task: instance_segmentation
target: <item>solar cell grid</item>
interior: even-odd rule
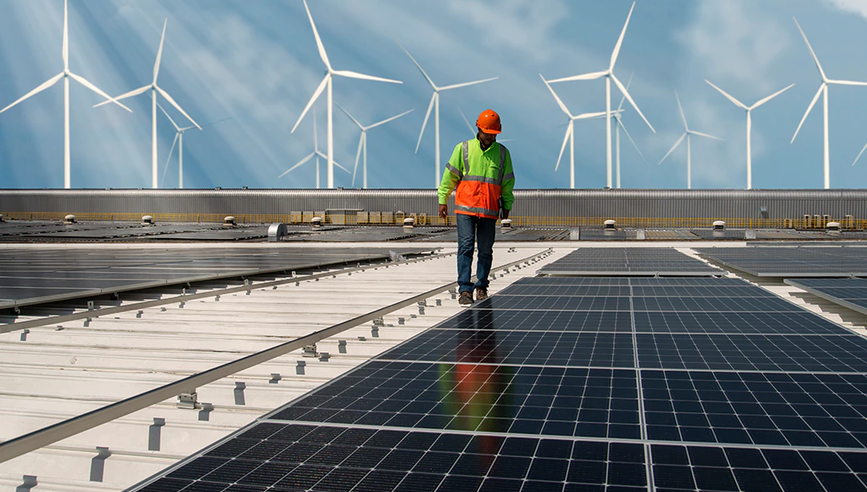
[[[270,416],[271,420],[305,421],[340,424],[393,426],[409,428],[565,436],[636,439],[640,438],[636,373],[632,370],[586,369],[468,364],[431,364],[375,361],[369,364],[361,371],[355,371]]]
[[[548,275],[594,275],[641,274],[692,275],[711,275],[723,273],[722,271],[703,262],[670,248],[578,248],[560,259],[543,267],[539,272]]]
[[[792,303],[778,297],[640,297],[636,296],[632,298],[635,311],[664,311],[687,312],[803,312],[802,308]]]
[[[812,334],[835,335],[851,335],[852,332],[812,313],[802,312],[777,312],[773,313],[751,312],[704,313],[700,312],[634,312],[635,332],[640,333],[746,334],[782,334],[799,335]]]
[[[526,490],[573,490],[583,484],[607,483],[611,491],[646,490],[645,455],[643,445],[592,441],[580,442],[548,439],[408,431],[358,429],[309,425],[260,423],[241,435],[172,471],[167,477],[145,487],[141,491],[221,490],[233,484],[272,488],[268,490],[358,491],[483,490],[511,491]],[[252,431],[267,426],[267,432],[259,434]]]
[[[496,330],[501,332],[517,330],[528,331],[593,331],[628,332],[632,330],[630,313],[619,311],[604,312],[598,311],[556,311],[542,312],[527,310],[486,310],[466,309],[454,316],[436,325],[436,329],[473,330]]]
[[[867,248],[819,247],[807,247],[757,248],[720,248],[696,250],[703,256],[715,260],[728,267],[763,277],[788,277],[795,278],[802,277],[867,276]]]
[[[867,314],[867,280],[851,278],[843,279],[809,279],[785,280],[786,283],[803,289],[827,300],[862,313]]]

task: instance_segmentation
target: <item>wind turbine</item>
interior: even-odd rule
[[[344,70],[333,70],[307,4],[304,0],[304,5],[310,22],[321,59],[327,69],[327,73],[309,101],[292,130],[293,134],[307,112],[327,86],[327,185],[329,189],[334,187],[334,174],[333,165],[336,164],[333,158],[333,113],[332,80],[334,75],[344,77],[400,84],[401,81],[382,78]]]
[[[337,105],[361,130],[361,134],[358,147],[355,164],[352,174],[352,185],[354,185],[359,159],[363,150],[363,188],[368,189],[367,174],[367,131],[373,128],[397,119],[413,111],[412,109],[397,115],[368,126],[361,125],[348,111],[338,104]]]
[[[751,116],[751,111],[764,104],[792,87],[794,83],[777,92],[760,100],[751,106],[747,106],[706,79],[705,81],[712,87],[718,91],[737,106],[745,110],[747,115],[747,190],[752,189],[751,166],[751,129],[752,125]]]
[[[498,77],[496,77],[439,87],[437,86],[419,64],[402,45],[401,48],[409,57],[422,74],[434,91],[426,113],[420,133],[415,152],[417,153],[427,123],[432,109],[435,108],[435,119],[434,123],[435,129],[435,186],[438,186],[442,177],[440,174],[440,156],[439,107],[439,92],[474,85],[498,79]]]
[[[602,112],[581,114],[576,116],[572,114],[558,96],[550,85],[540,73],[540,76],[564,113],[566,114],[570,121],[569,121],[555,169],[555,173],[559,167],[560,162],[567,143],[570,142],[570,186],[573,190],[575,186],[574,147],[574,122],[578,120],[600,118],[604,117],[606,113]]]
[[[152,103],[152,188],[158,188],[158,164],[157,160],[158,154],[157,119],[157,93],[161,95],[193,124],[197,128],[201,130],[201,128],[175,101],[169,94],[157,85],[158,78],[167,24],[167,18],[164,22],[161,39],[153,71],[153,81],[149,84],[119,96],[115,99],[121,100],[139,95],[151,89]],[[108,101],[95,105],[100,106],[107,103]]]
[[[82,77],[70,71],[69,64],[68,19],[68,11],[67,0],[64,0],[64,18],[62,48],[62,57],[64,65],[63,71],[42,84],[27,94],[0,111],[2,113],[29,98],[53,86],[62,79],[64,80],[64,189],[70,189],[70,118],[69,77],[92,91],[105,98],[108,102],[112,102],[131,112],[131,110]]]
[[[823,96],[824,130],[824,189],[830,189],[830,167],[829,144],[829,118],[828,95],[828,86],[833,84],[840,85],[867,86],[867,82],[860,82],[829,79],[826,75],[816,55],[799,23],[793,18],[808,48],[822,79],[820,87],[807,109],[791,141],[793,143],[799,132],[806,118],[821,95]]]
[[[196,126],[190,126],[181,128],[177,124],[165,110],[162,106],[158,104],[159,108],[172,124],[176,130],[176,134],[169,152],[162,176],[161,183],[164,181],[166,172],[175,146],[178,143],[179,153],[179,189],[183,189],[183,138],[185,131],[197,128]],[[231,118],[226,118],[201,125],[200,130],[205,127],[225,121]]]
[[[662,163],[682,142],[685,137],[687,144],[687,181],[688,189],[691,189],[691,143],[690,139],[691,135],[695,135],[716,140],[723,141],[720,138],[707,134],[689,129],[677,91],[675,91],[677,101],[680,114],[685,127],[685,133],[680,137],[669,151],[660,161],[658,165]]]
[[[615,120],[615,145],[616,167],[616,185],[617,189],[621,188],[620,134],[621,128],[636,150],[645,162],[645,163],[649,164],[632,138],[622,121],[623,105],[625,101],[625,97],[622,97],[620,103],[616,112],[612,115]],[[628,89],[631,84],[632,78],[632,74],[626,86],[628,91]]]
[[[318,147],[318,131],[316,122],[315,107],[313,113],[314,145],[314,151],[287,170],[278,176],[278,179],[304,164],[312,158],[316,157],[315,164],[316,162],[316,188],[320,190],[320,171],[319,158],[321,157],[327,159],[329,157],[321,152]],[[331,160],[332,163],[347,173],[349,173],[348,169],[342,166],[338,162]]]
[[[606,110],[605,114],[606,122],[606,171],[607,187],[612,188],[612,143],[611,120],[612,115],[611,106],[611,81],[613,80],[623,95],[629,102],[646,123],[655,134],[655,130],[633,100],[626,89],[613,72],[631,16],[636,3],[633,3],[619,38],[612,53],[608,70],[551,80],[550,83],[586,80],[595,80],[601,78],[605,78],[606,84]]]

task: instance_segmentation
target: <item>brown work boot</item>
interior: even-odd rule
[[[471,291],[465,291],[460,293],[459,302],[459,304],[464,305],[469,305],[473,304],[473,296]]]
[[[476,301],[480,301],[485,299],[489,297],[488,296],[487,289],[484,287],[477,287],[475,290]]]

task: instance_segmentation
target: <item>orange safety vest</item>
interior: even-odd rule
[[[467,173],[448,164],[447,169],[457,176],[459,180],[455,192],[455,213],[495,219],[499,218],[499,212],[502,207],[501,194],[505,171],[506,148],[499,143],[500,150],[499,169],[497,176],[469,174],[469,141],[462,142],[463,163]]]

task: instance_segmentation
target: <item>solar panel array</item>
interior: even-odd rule
[[[762,277],[834,277],[867,276],[867,248],[861,247],[817,247],[767,248],[707,248],[695,250],[703,256],[716,261],[725,266],[754,275]]]
[[[409,247],[391,248],[343,248],[315,249],[295,248],[257,249],[228,247],[190,250],[176,249],[101,249],[97,250],[66,248],[62,249],[33,249],[11,248],[0,249],[0,309],[56,301],[176,284],[273,272],[297,270],[327,265],[350,263],[388,257],[390,249],[403,254],[431,251],[430,249]]]
[[[685,276],[696,275],[700,276],[721,275],[723,271],[671,248],[579,248],[557,261],[542,268],[539,273],[545,275],[654,275]]]
[[[849,278],[816,278],[811,279],[785,280],[786,283],[803,289],[825,299],[862,313],[867,314],[867,279]]]
[[[238,490],[335,490],[636,491],[640,490],[799,491],[867,491],[867,343],[865,339],[821,317],[779,299],[763,289],[733,278],[535,277],[519,281],[324,386],[270,413],[253,425],[176,466],[138,491]]]

